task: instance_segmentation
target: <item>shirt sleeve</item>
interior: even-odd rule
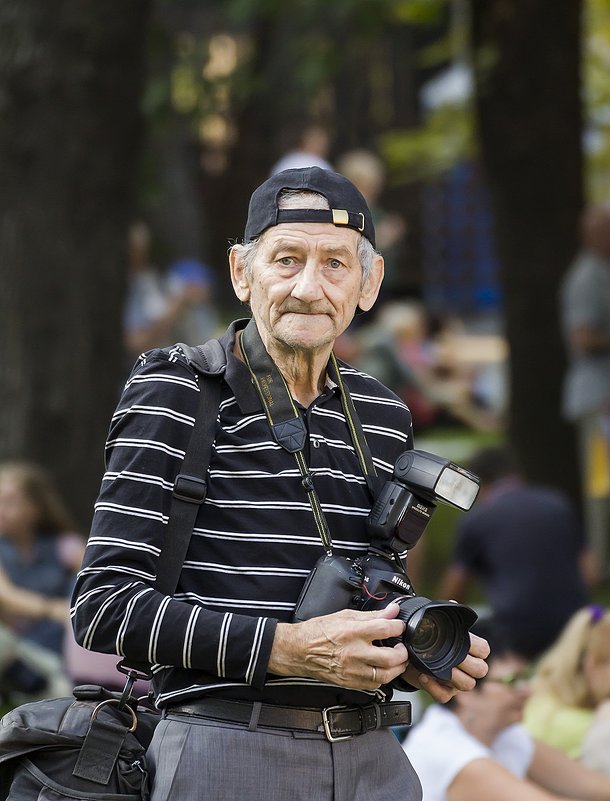
[[[221,612],[163,595],[154,589],[157,560],[165,541],[173,486],[187,448],[199,402],[198,378],[175,352],[153,351],[140,359],[128,381],[112,420],[106,445],[106,467],[83,562],[73,593],[71,612],[76,641],[87,649],[117,654],[131,661],[182,667],[218,675],[222,664],[222,676],[262,688],[277,622],[271,618]]]

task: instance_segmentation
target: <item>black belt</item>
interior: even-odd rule
[[[411,702],[392,702],[362,706],[333,706],[322,709],[272,705],[255,702],[233,701],[223,699],[207,698],[182,705],[170,706],[167,713],[197,716],[224,722],[247,724],[252,728],[259,726],[274,728],[318,732],[323,733],[330,742],[341,741],[383,727],[411,724]]]

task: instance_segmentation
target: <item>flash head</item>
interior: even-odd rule
[[[471,508],[478,494],[479,482],[476,475],[440,456],[421,450],[408,450],[399,455],[395,464],[392,480],[385,482],[377,497],[366,524],[371,537],[371,547],[383,550],[388,548],[397,553],[412,548],[419,540],[439,501],[465,511]]]
[[[465,511],[471,508],[477,496],[479,488],[478,478],[472,473],[442,457],[422,450],[410,450],[402,453],[395,462],[394,479],[407,485],[411,492],[434,503],[440,501]]]

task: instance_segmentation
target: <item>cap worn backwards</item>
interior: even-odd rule
[[[310,167],[298,169],[290,169],[274,174],[255,190],[251,197],[243,242],[249,242],[257,238],[268,228],[282,223],[295,222],[328,223],[351,228],[361,232],[375,248],[375,233],[371,213],[366,201],[358,189],[346,178],[338,173],[317,167]],[[316,209],[278,208],[278,198],[284,189],[316,192],[324,196],[328,201],[330,209]]]

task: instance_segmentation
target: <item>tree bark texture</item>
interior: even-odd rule
[[[560,418],[560,398],[566,361],[558,313],[559,283],[578,246],[578,221],[583,201],[580,80],[581,33],[579,0],[559,0],[551,5],[542,0],[473,0],[471,7],[475,65],[477,115],[483,162],[492,198],[506,301],[506,326],[511,355],[509,435],[530,479],[562,487],[576,497],[578,484],[573,429]]]
[[[139,100],[149,0],[0,0],[0,409],[0,459],[28,458],[49,467],[81,526],[87,527],[103,470],[103,443],[125,368],[121,355],[121,319],[125,279],[125,240],[140,129]]]

